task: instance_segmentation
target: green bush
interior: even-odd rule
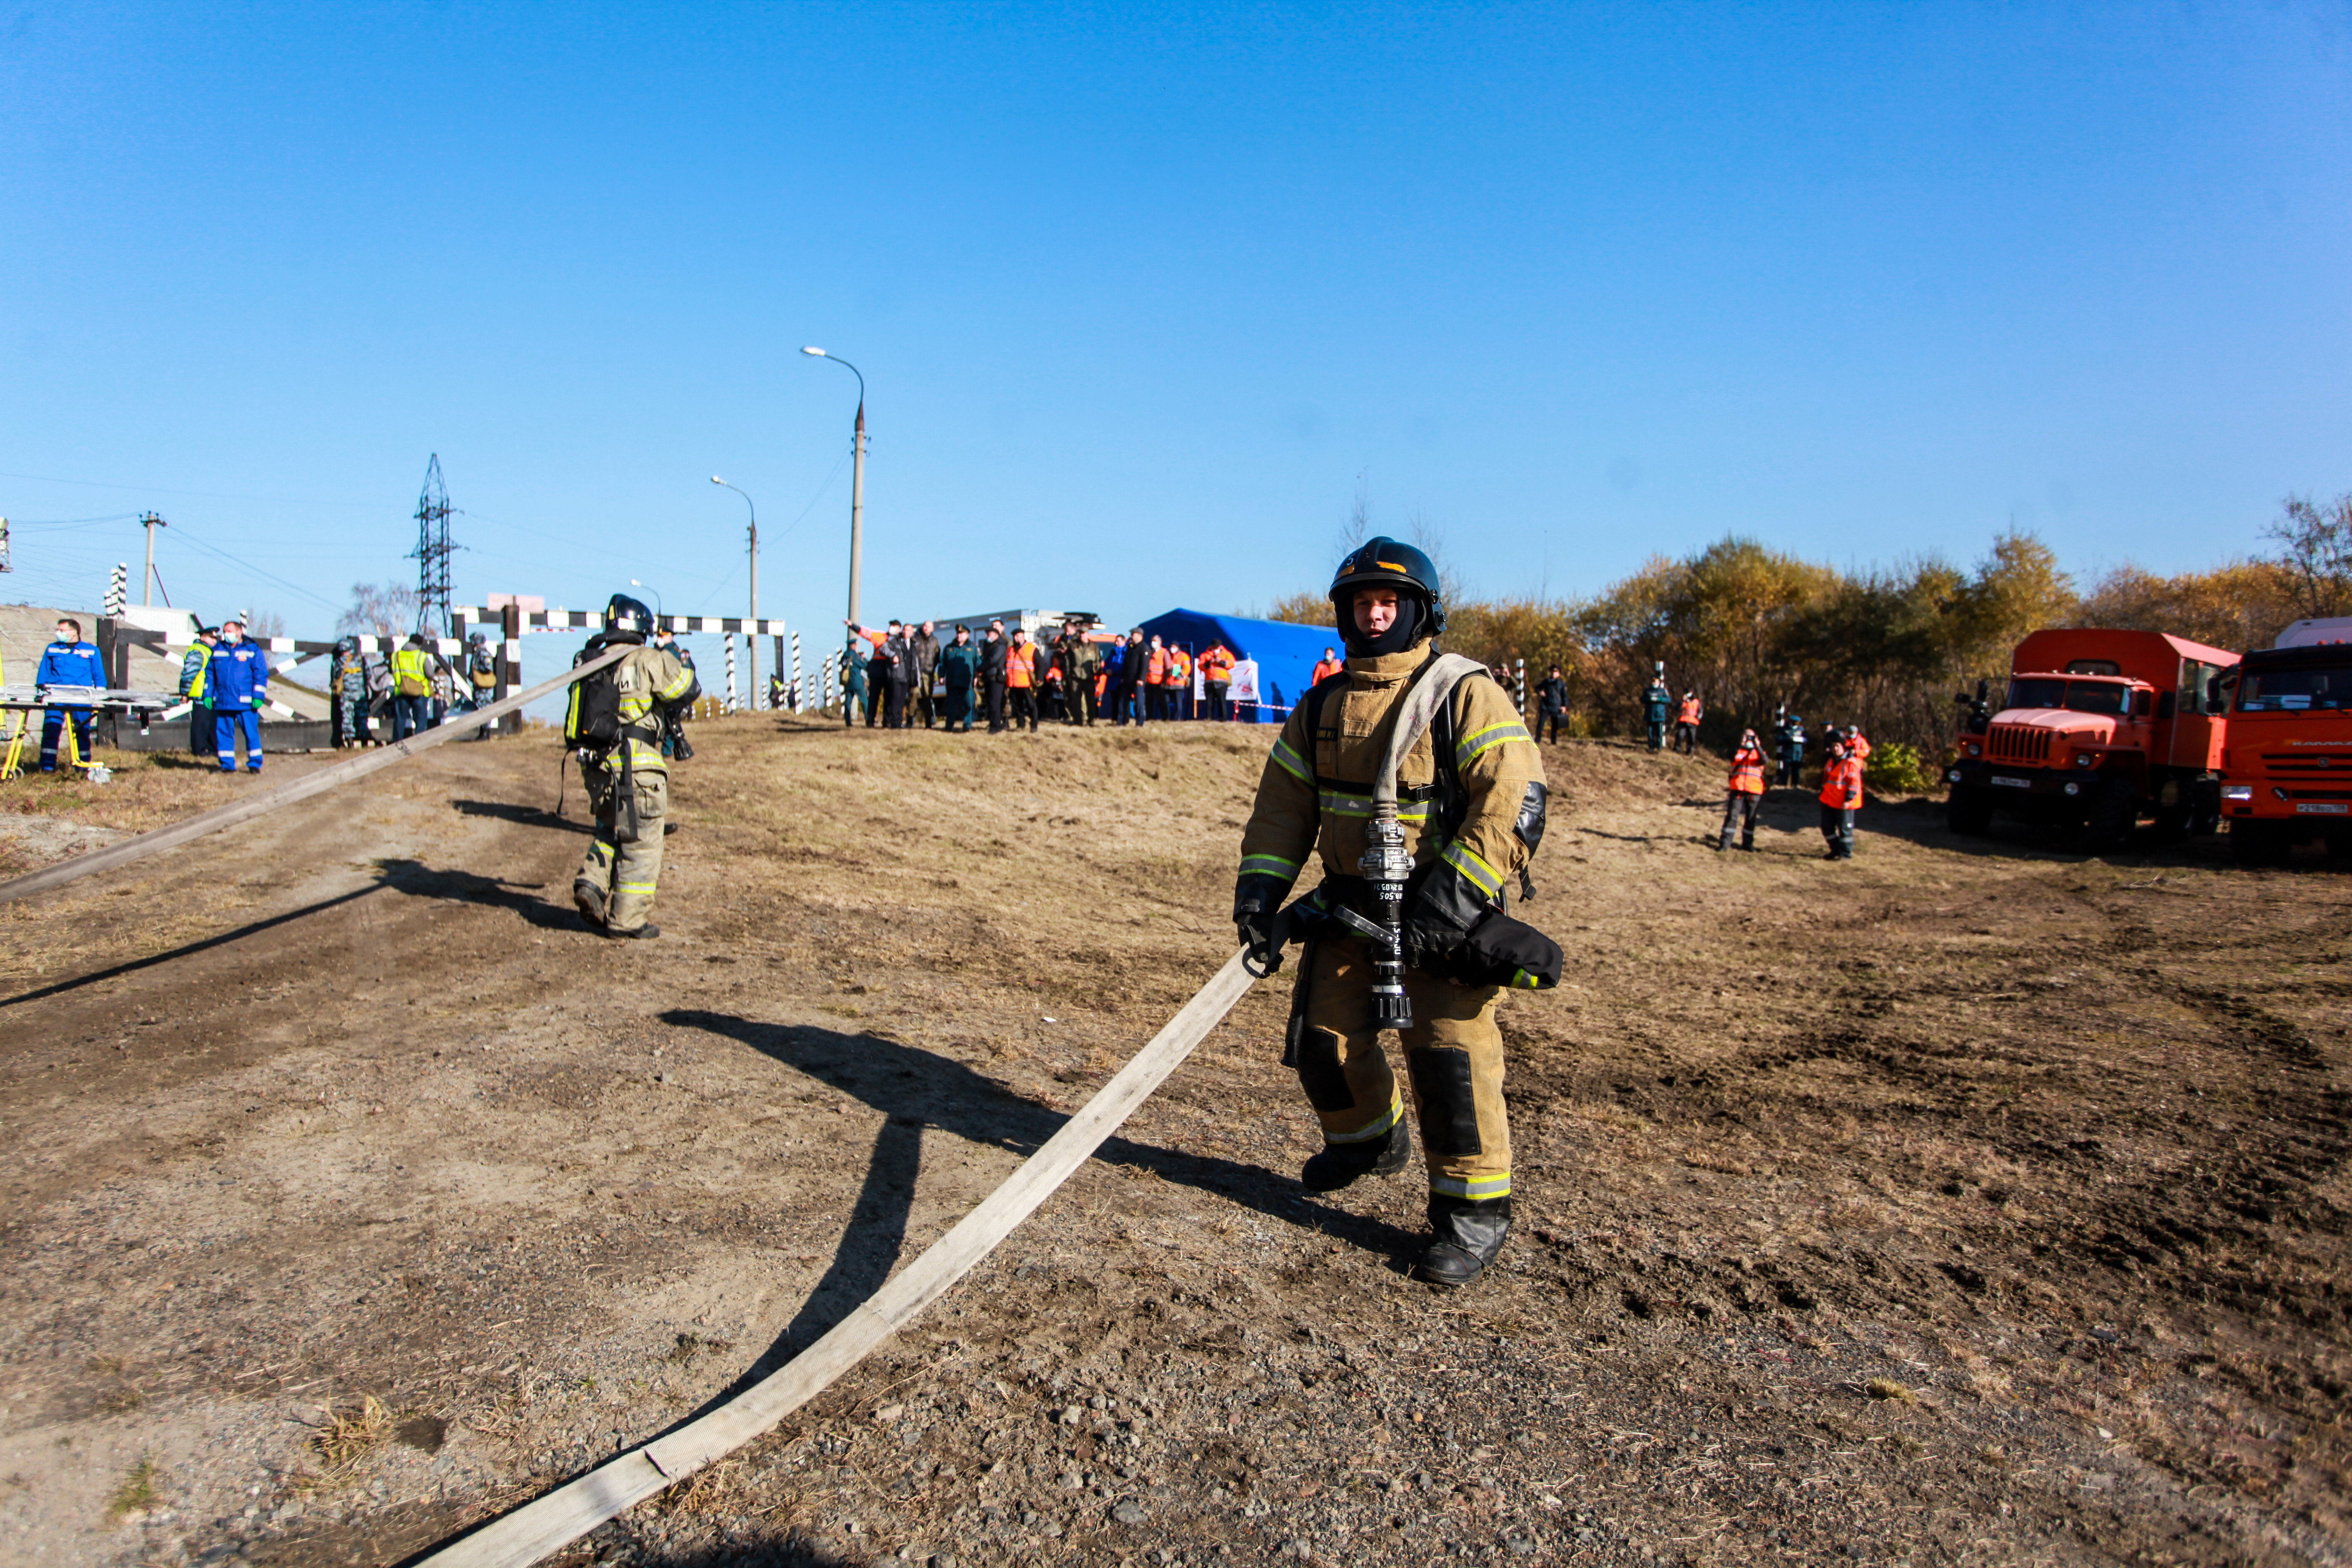
[[[1938,787],[1938,776],[1915,747],[1896,742],[1874,743],[1864,767],[1865,786],[1875,793],[1913,795],[1927,794]]]

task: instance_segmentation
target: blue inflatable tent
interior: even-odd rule
[[[1142,631],[1195,657],[1220,641],[1241,659],[1254,659],[1258,663],[1261,701],[1255,709],[1238,708],[1235,716],[1245,721],[1282,723],[1311,682],[1313,669],[1327,647],[1337,649],[1339,638],[1331,627],[1198,612],[1177,608],[1140,623]]]

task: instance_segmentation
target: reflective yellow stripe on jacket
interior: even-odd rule
[[[1515,741],[1534,744],[1532,736],[1523,724],[1515,720],[1489,724],[1461,739],[1455,748],[1457,767],[1465,766],[1482,753],[1496,747]]]
[[[669,649],[647,647],[635,649],[624,658],[614,676],[618,689],[617,712],[625,728],[653,728],[647,721],[656,703],[677,702],[692,687],[695,677]],[[632,768],[667,769],[667,760],[661,755],[657,738],[650,742],[631,734],[625,739]]]

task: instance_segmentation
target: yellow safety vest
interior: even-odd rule
[[[411,697],[430,695],[433,689],[430,657],[423,648],[403,647],[394,653],[392,661],[395,694]]]

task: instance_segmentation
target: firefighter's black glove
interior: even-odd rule
[[[1274,877],[1260,873],[1246,873],[1237,879],[1233,916],[1241,943],[1249,951],[1246,962],[1252,973],[1262,977],[1279,970],[1283,953],[1275,935],[1276,921],[1287,885]]]
[[[1431,868],[1408,910],[1403,923],[1403,944],[1408,966],[1442,972],[1446,959],[1461,947],[1473,925],[1492,907],[1489,900],[1450,862],[1441,861]]]
[[[1466,928],[1460,926],[1448,916],[1430,909],[1425,903],[1417,902],[1406,918],[1402,931],[1405,962],[1409,967],[1433,972],[1444,969],[1444,961],[1461,947],[1467,935]]]

